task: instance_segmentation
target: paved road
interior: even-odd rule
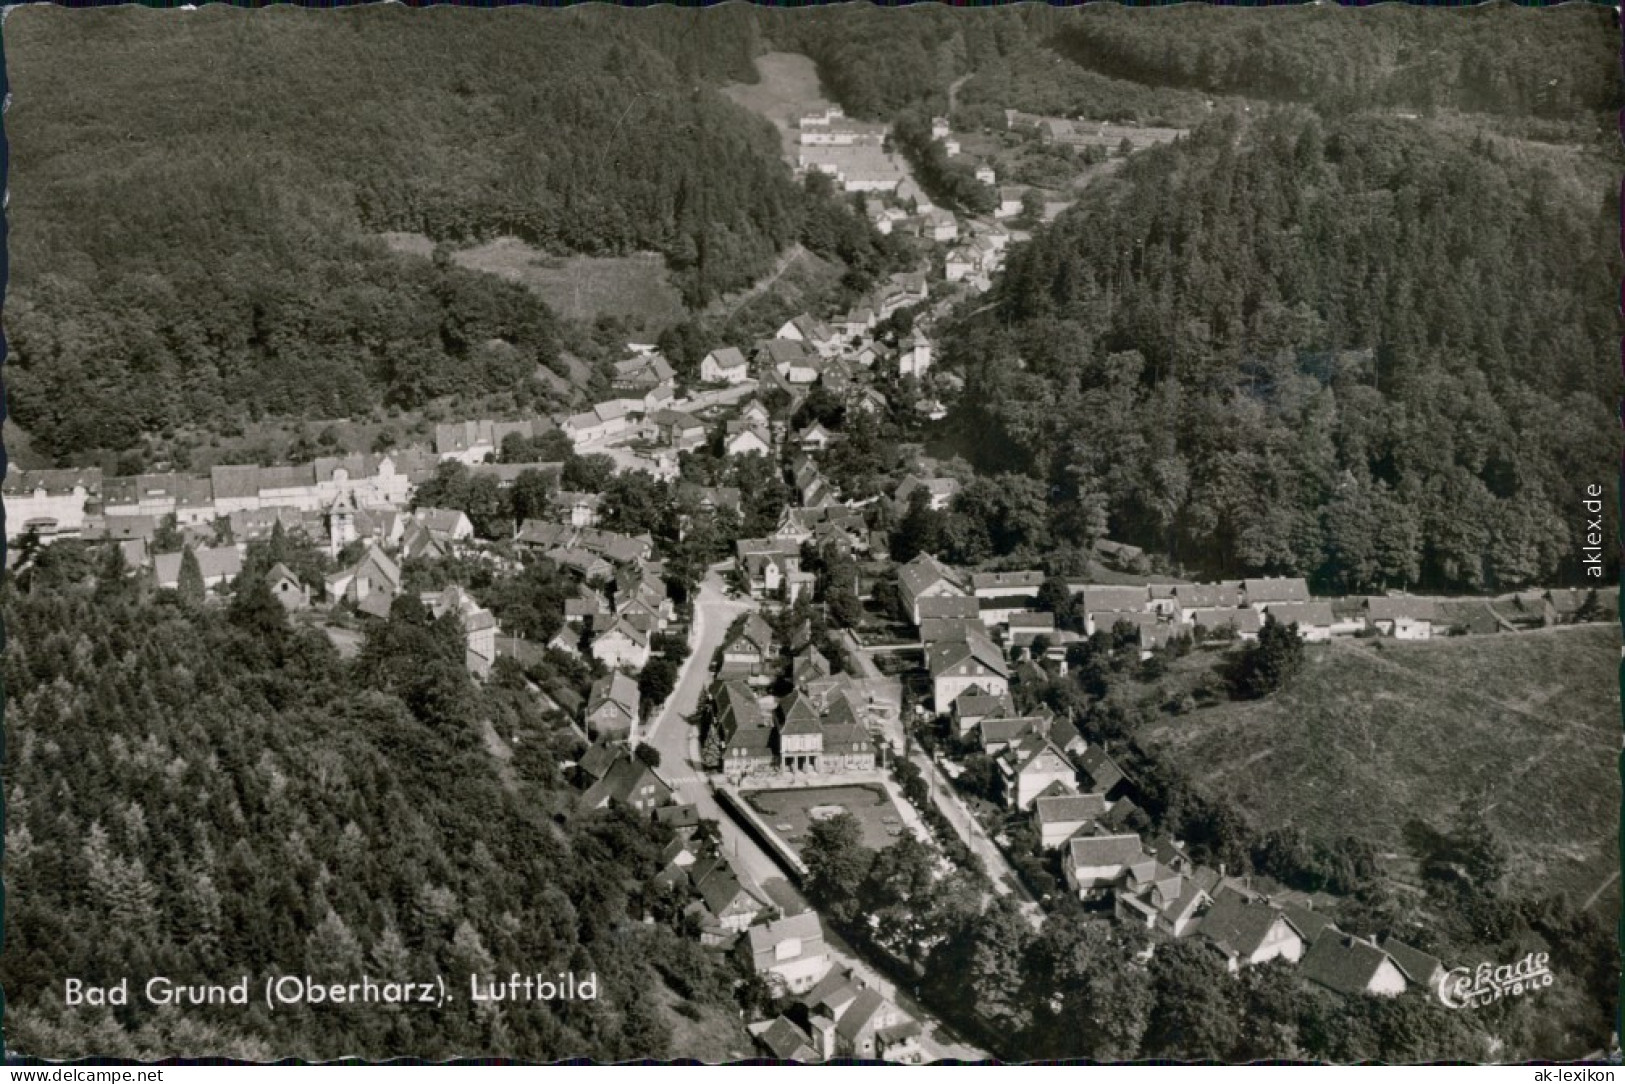
[[[720,828],[724,850],[737,870],[753,878],[788,915],[813,909],[771,857],[721,808],[701,768],[697,732],[685,718],[696,710],[709,678],[710,662],[736,616],[757,606],[753,601],[730,599],[720,577],[724,564],[712,569],[700,587],[690,639],[691,653],[684,665],[675,690],[642,738],[661,752],[661,775],[677,789],[679,801],[695,804],[701,817],[715,820]],[[852,968],[923,1024],[922,1047],[928,1060],[953,1058],[970,1062],[988,1057],[984,1051],[957,1041],[909,995],[875,971],[826,925],[826,934],[833,960]]]
[[[910,757],[925,775],[935,803],[959,836],[973,852],[982,858],[994,883],[994,890],[1001,895],[1015,893],[1030,923],[1037,929],[1043,922],[1043,912],[1002,852],[963,803],[945,775],[923,750],[915,749]]]

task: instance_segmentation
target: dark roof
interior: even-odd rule
[[[1321,937],[1312,945],[1299,962],[1302,972],[1309,979],[1337,992],[1350,995],[1363,994],[1383,964],[1391,958],[1373,944],[1349,935]]]
[[[1437,972],[1443,969],[1443,962],[1436,957],[1413,947],[1389,935],[1379,939],[1379,944],[1411,982],[1422,984],[1428,983]]]
[[[1367,617],[1372,620],[1386,620],[1407,619],[1431,622],[1436,619],[1435,603],[1431,598],[1404,597],[1371,597],[1366,600]]]
[[[1035,803],[1035,819],[1041,823],[1059,823],[1077,821],[1092,821],[1104,814],[1107,807],[1103,795],[1097,793],[1068,795],[1063,797],[1039,797]]]
[[[1144,587],[1105,586],[1087,585],[1082,588],[1082,609],[1086,612],[1140,612],[1148,605],[1150,598],[1149,589]]]
[[[1079,756],[1079,765],[1095,785],[1095,789],[1104,792],[1108,791],[1126,776],[1100,746],[1090,746]]]
[[[1328,628],[1335,622],[1331,605],[1326,601],[1297,603],[1274,603],[1268,606],[1268,614],[1281,624],[1286,625],[1296,624],[1303,627],[1315,627]]]
[[[949,596],[929,596],[918,599],[918,608],[921,619],[931,618],[946,619],[979,619],[979,601],[972,596],[951,595]]]
[[[1219,895],[1202,921],[1200,933],[1229,955],[1249,957],[1262,946],[1272,928],[1279,922],[1288,923],[1301,938],[1302,933],[1283,912],[1262,899],[1249,899],[1233,893],[1224,893]]]
[[[1264,579],[1250,579],[1242,582],[1248,604],[1271,603],[1307,602],[1310,598],[1306,581],[1300,578],[1268,578]]]
[[[811,1045],[811,1039],[809,1035],[786,1017],[781,1015],[755,1035],[756,1040],[766,1053],[778,1060],[805,1063],[819,1060],[817,1053]]]
[[[877,990],[865,989],[860,991],[852,1003],[841,1016],[836,1026],[837,1033],[850,1041],[857,1038],[886,1004],[886,1000]]]
[[[1074,867],[1097,867],[1126,866],[1146,858],[1142,840],[1134,833],[1108,836],[1075,837],[1069,841],[1070,856]]]
[[[934,677],[952,668],[972,660],[980,663],[990,671],[1002,677],[1008,677],[1008,670],[1001,651],[983,636],[972,635],[963,640],[931,643],[926,650],[928,669]]]
[[[1276,900],[1275,904],[1289,919],[1308,944],[1316,941],[1328,931],[1338,932],[1334,921],[1325,914],[1299,903],[1283,900]]]

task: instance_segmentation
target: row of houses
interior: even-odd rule
[[[408,507],[418,486],[432,477],[441,458],[425,450],[407,450],[386,454],[320,458],[308,464],[288,466],[221,465],[202,476],[170,473],[104,478],[99,468],[28,471],[11,467],[5,476],[4,491],[9,537],[15,539],[31,529],[46,538],[64,536],[122,541],[138,537],[148,539],[171,517],[178,529],[212,531],[224,520],[239,544],[267,534],[279,520],[286,530],[297,527],[312,535],[330,532],[334,518],[342,521],[335,535],[335,549],[354,539],[344,529],[359,524],[388,534],[397,530],[387,517]],[[491,476],[503,488],[525,471],[537,471],[557,482],[563,466],[555,462],[492,464],[480,462],[468,466],[473,477]]]
[[[1331,918],[1307,905],[1299,893],[1280,893],[1272,897],[1192,862],[1180,844],[1164,837],[1147,845],[1138,834],[1115,832],[1106,827],[1097,834],[1075,835],[1067,841],[1063,862],[1067,883],[1084,901],[1110,900],[1115,918],[1176,940],[1193,936],[1219,953],[1232,973],[1276,959],[1298,965],[1306,979],[1345,996],[1397,996],[1413,986],[1432,989],[1446,971],[1441,960],[1391,936],[1363,937],[1342,931]]]
[[[1390,937],[1376,940],[1346,934],[1299,893],[1263,894],[1192,861],[1182,845],[1164,835],[1147,842],[1138,829],[1150,824],[1131,798],[1132,784],[1117,763],[1099,747],[1088,745],[1066,721],[1044,715],[1016,716],[1006,696],[961,696],[956,717],[961,734],[976,732],[982,752],[994,758],[1004,776],[1007,806],[1028,813],[1044,850],[1062,852],[1061,866],[1068,889],[1091,908],[1109,904],[1115,919],[1175,940],[1195,936],[1222,954],[1231,973],[1278,958],[1301,965],[1306,978],[1344,995],[1394,995],[1414,984],[1433,985],[1444,970],[1439,960]]]

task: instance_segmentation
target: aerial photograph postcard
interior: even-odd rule
[[[8,1060],[787,1062],[1527,1063],[1618,1058],[1620,859],[1620,30],[1614,7],[831,6],[790,9],[733,2],[709,8],[11,7],[4,13],[7,278],[4,314],[4,1024]]]

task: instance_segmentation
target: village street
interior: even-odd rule
[[[661,753],[661,774],[677,791],[676,800],[696,805],[700,816],[718,823],[725,853],[736,870],[756,881],[787,915],[812,909],[773,859],[722,809],[701,767],[697,734],[686,718],[697,709],[709,678],[710,664],[737,615],[759,607],[754,601],[730,599],[720,576],[721,565],[709,570],[695,604],[690,657],[686,660],[675,689],[642,738]],[[957,1059],[967,1061],[986,1059],[986,1052],[947,1037],[944,1027],[923,1009],[911,994],[885,979],[861,959],[826,923],[825,932],[833,961],[850,967],[922,1024],[921,1046],[927,1060]]]
[[[1006,895],[1014,891],[1024,913],[1035,929],[1042,925],[1043,917],[1041,909],[1004,855],[953,790],[952,785],[936,764],[923,750],[915,749],[910,757],[923,773],[937,807],[973,853],[981,857],[999,895]]]

